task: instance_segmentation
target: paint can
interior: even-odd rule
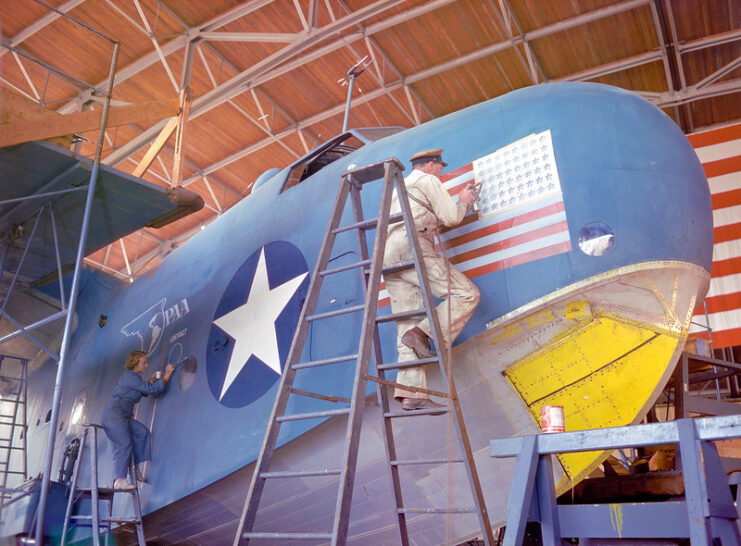
[[[564,410],[563,406],[555,406],[547,405],[541,407],[540,411],[541,419],[541,428],[543,433],[548,433],[565,432],[565,425]]]

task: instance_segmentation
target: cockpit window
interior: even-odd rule
[[[405,130],[403,127],[376,127],[372,128],[362,128],[354,129],[360,136],[370,142],[378,140]]]
[[[323,168],[342,157],[351,153],[364,145],[363,141],[355,135],[351,133],[345,133],[321,146],[306,156],[302,158],[292,166],[282,190],[282,192],[298,184],[307,178],[318,172]]]

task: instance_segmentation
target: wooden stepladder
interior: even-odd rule
[[[105,544],[108,545],[111,528],[115,524],[133,524],[136,529],[138,546],[146,546],[138,490],[136,485],[129,489],[115,489],[111,487],[101,487],[98,480],[97,433],[102,427],[96,424],[84,424],[83,434],[80,443],[78,456],[73,470],[61,541],[61,546],[65,546],[67,542],[67,532],[72,527],[92,527],[92,542],[95,546],[99,546],[100,540],[100,532],[105,531]],[[131,494],[133,502],[134,516],[130,518],[114,518],[112,514],[114,496],[117,494]],[[80,468],[85,446],[89,443],[90,455],[90,487],[79,487]],[[90,498],[91,515],[80,514],[76,515],[72,513],[74,508],[78,501],[85,498]],[[100,501],[107,502],[107,515],[102,518],[99,513],[99,505]],[[131,468],[131,477],[135,476],[134,465],[132,457]]]
[[[383,363],[378,324],[413,317],[429,317],[436,348],[442,346],[442,336],[434,305],[402,175],[403,165],[394,158],[345,172],[342,179],[280,383],[233,544],[254,538],[284,540],[294,539],[327,540],[333,545],[346,544],[367,380],[380,382],[377,392],[383,415],[383,433],[396,504],[397,519],[401,545],[409,544],[406,513],[478,513],[484,543],[492,544],[494,539],[453,379],[449,371],[446,352],[441,350],[433,357],[405,362]],[[253,530],[263,490],[268,479],[291,479],[337,474],[339,483],[332,529],[322,532],[296,533]],[[281,424],[288,421],[331,417],[341,415],[348,416],[341,463],[337,468],[271,472],[270,467]],[[447,463],[465,464],[474,503],[474,507],[404,508],[399,467],[405,465]],[[451,412],[457,431],[457,437],[463,452],[463,458],[448,461],[419,459],[402,461],[397,459],[392,420],[397,418],[435,415]],[[355,372],[351,398],[340,398],[348,407],[308,413],[285,414],[291,394],[326,399],[326,395],[297,390],[292,387],[298,371],[309,373],[315,367],[355,361]],[[411,366],[428,365],[438,363],[447,392],[425,391],[448,399],[450,405],[443,413],[438,409],[424,409],[412,411],[391,411],[385,385],[396,385],[385,378],[386,371]],[[312,322],[350,313],[362,313],[363,317],[357,353],[312,361],[301,361],[303,349]],[[382,274],[407,268],[416,268],[424,304],[422,308],[406,312],[377,316],[378,298]],[[360,270],[365,297],[364,304],[314,314],[324,277],[353,269]],[[383,268],[383,258],[389,224],[404,221],[413,251],[413,260]],[[332,268],[328,267],[337,234],[353,230],[356,234],[360,260],[355,263]],[[378,216],[367,220],[363,218],[361,192],[364,185],[381,179],[383,184]],[[348,198],[352,202],[353,222],[342,227],[340,223]],[[389,215],[394,188],[398,193],[402,214]],[[369,257],[367,230],[377,230],[372,253]],[[368,375],[372,356],[377,375]]]

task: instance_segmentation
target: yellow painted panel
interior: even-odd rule
[[[541,405],[564,405],[566,430],[579,430],[628,425],[637,418],[657,388],[677,344],[677,339],[669,336],[659,336],[625,357],[574,385],[568,387],[533,406],[530,410],[539,417]],[[560,455],[559,459],[571,480],[576,483],[588,475],[608,454],[601,452],[584,452]],[[568,483],[558,484],[567,490]]]
[[[647,341],[657,334],[652,331],[635,325],[606,318],[593,320],[559,340],[544,347],[524,360],[519,362],[507,369],[505,373],[526,403],[531,404],[589,376]]]
[[[544,347],[526,359],[508,368],[506,374],[525,401],[535,421],[540,423],[540,407],[546,405],[559,405],[564,407],[566,430],[570,431],[627,425],[635,421],[658,388],[679,340],[676,335],[660,335],[654,329],[642,327],[640,323],[623,321],[618,318],[603,317],[594,319],[587,324]],[[585,477],[606,458],[608,452],[585,452],[558,456],[567,476],[556,486],[559,492],[565,491]]]

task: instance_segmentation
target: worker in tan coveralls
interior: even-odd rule
[[[479,291],[474,284],[434,249],[435,231],[440,226],[454,226],[460,223],[476,198],[472,186],[467,186],[461,191],[457,202],[452,199],[440,181],[442,169],[448,165],[442,161],[442,149],[420,151],[410,158],[413,168],[405,183],[432,294],[443,301],[435,309],[441,327],[443,350],[457,337],[473,313],[480,299]],[[399,362],[435,356],[428,343],[431,333],[429,320],[397,320],[397,345]],[[421,308],[423,304],[417,273],[414,268],[383,275],[390,297],[392,312],[396,313]],[[403,223],[390,225],[384,258],[384,266],[412,260],[410,241]],[[404,410],[429,409],[443,407],[430,400],[427,394],[410,391],[396,387],[394,394]],[[397,383],[427,389],[425,365],[399,369]],[[391,215],[401,211],[398,196],[394,190],[391,206]]]

